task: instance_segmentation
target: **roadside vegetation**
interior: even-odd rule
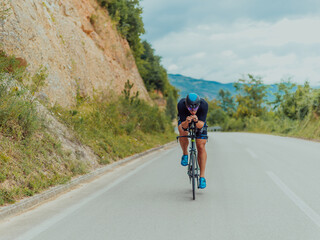
[[[138,94],[131,92],[133,85],[128,80],[121,96],[110,95],[101,96],[91,99],[79,99],[77,105],[69,111],[58,106],[54,106],[53,110],[60,119],[77,133],[79,139],[85,144],[91,147],[99,157],[101,164],[106,164],[110,162],[151,148],[168,142],[174,140],[175,135],[171,123],[170,119],[165,112],[160,110],[156,105],[152,106],[148,103],[138,98]]]
[[[72,176],[86,172],[88,168],[83,163],[70,159],[68,153],[63,150],[60,143],[50,134],[46,131],[46,124],[37,110],[37,104],[34,95],[44,84],[46,77],[45,69],[41,68],[35,75],[31,76],[27,73],[21,61],[13,56],[7,56],[4,52],[0,52],[0,205],[11,203],[26,196],[30,196],[56,184],[64,183],[72,178]]]
[[[262,79],[258,76],[254,76],[249,74],[246,78],[238,80],[234,85],[237,91],[236,96],[231,96],[230,92],[226,91],[220,90],[218,98],[209,102],[209,110],[208,121],[211,126],[215,125],[219,125],[226,131],[244,131],[264,133],[271,133],[289,136],[294,136],[303,138],[320,140],[320,124],[319,120],[320,112],[320,89],[315,89],[311,88],[308,82],[298,86],[287,80],[277,84],[277,90],[274,94],[273,101],[269,102],[267,99],[268,90]]]

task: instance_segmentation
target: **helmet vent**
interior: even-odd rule
[[[198,98],[197,94],[194,93],[190,93],[189,96],[189,98],[192,102],[197,100],[197,96]]]

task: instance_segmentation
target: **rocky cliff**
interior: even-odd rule
[[[119,94],[123,88],[125,82],[129,80],[134,83],[134,91],[139,90],[141,97],[145,99],[149,97],[138,71],[127,41],[120,37],[106,10],[102,9],[95,0],[10,0],[9,4],[10,10],[10,15],[0,27],[0,35],[1,47],[9,54],[13,54],[26,62],[28,70],[33,74],[42,65],[48,69],[48,85],[42,90],[41,94],[49,99],[52,104],[57,103],[67,108],[75,103],[77,93],[83,96],[91,96],[95,93],[112,91]]]

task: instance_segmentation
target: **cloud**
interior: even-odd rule
[[[175,72],[180,68],[176,65],[174,64],[170,64],[172,65],[169,65],[167,69],[168,69],[169,72]]]
[[[206,25],[211,23],[215,23],[219,25],[229,24],[241,19],[250,19],[254,21],[276,22],[283,18],[310,16],[317,16],[320,12],[320,2],[317,0],[279,0],[275,1],[255,0],[201,0],[197,1],[191,0],[163,0],[159,1],[149,0],[142,0],[140,4],[143,8],[143,18],[147,33],[146,38],[153,41],[171,32],[180,31],[183,29],[200,25]]]
[[[156,39],[152,42],[157,54],[163,57],[163,65],[172,73],[179,73],[189,76],[224,82],[230,82],[235,81],[243,74],[251,73],[264,77],[264,83],[270,83],[279,82],[284,76],[293,75],[296,82],[301,83],[308,79],[313,84],[318,84],[320,72],[320,32],[316,30],[320,28],[320,17],[305,16],[307,17],[291,18],[286,17],[274,22],[262,21],[255,21],[251,19],[240,19],[231,23],[221,24],[216,23],[212,24],[200,24],[194,27],[188,27],[175,32],[170,32],[162,37]]]

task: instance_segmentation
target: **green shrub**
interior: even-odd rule
[[[228,116],[225,111],[224,111],[220,108],[216,108],[218,109],[212,109],[208,114],[207,118],[208,124],[213,126],[216,125],[222,124],[227,120]]]
[[[13,56],[8,56],[2,51],[0,51],[0,131],[7,136],[11,136],[18,140],[26,138],[30,136],[42,126],[42,120],[38,115],[34,101],[35,99],[34,95],[42,87],[46,85],[47,72],[46,68],[40,67],[38,71],[32,76],[26,73],[26,64],[23,59],[18,59]]]
[[[20,87],[14,84],[14,80],[10,79],[1,78],[0,81],[0,131],[7,136],[11,136],[18,140],[26,138],[32,135],[41,125],[41,119],[39,118],[34,105],[31,101],[26,99],[26,90],[24,90]]]
[[[5,183],[0,185],[0,205],[11,203],[26,196],[30,196],[47,188],[54,185],[64,183],[76,175],[86,173],[90,167],[86,164],[79,160],[70,160],[70,155],[62,149],[61,143],[48,133],[43,120],[36,109],[35,94],[39,89],[45,85],[47,74],[45,68],[40,67],[38,72],[32,76],[25,72],[25,64],[21,64],[21,60],[16,59],[14,56],[8,56],[2,52],[0,54],[0,170],[0,183]]]
[[[227,120],[224,124],[223,129],[227,131],[240,131],[244,130],[245,126],[245,121],[240,118],[239,119],[231,118]]]
[[[22,59],[18,59],[14,56],[10,56],[6,55],[4,51],[0,50],[0,78],[4,78],[4,76],[5,74],[10,75],[16,80],[21,82],[26,75],[25,68],[26,70],[26,64],[24,60]]]
[[[71,177],[88,172],[89,165],[79,160],[73,160],[69,159],[69,154],[65,152],[61,149],[61,144],[48,134],[41,132],[45,130],[38,130],[34,135],[30,136],[28,140],[13,141],[9,138],[2,137],[1,140],[0,151],[2,156],[5,156],[5,161],[1,160],[0,163],[1,172],[0,177],[0,182],[6,181],[7,184],[0,186],[0,204],[11,203],[25,196],[31,196],[46,189],[51,186],[65,183],[71,179]]]
[[[2,189],[0,189],[0,205],[2,205],[7,202],[8,203],[13,203],[15,202],[14,198],[14,194],[15,190],[10,191]]]
[[[90,146],[100,158],[100,163],[105,164],[116,159],[125,157],[132,154],[140,152],[147,149],[174,139],[174,133],[168,116],[156,106],[152,106],[142,100],[137,98],[135,92],[132,95],[130,86],[126,83],[127,91],[123,91],[123,96],[117,97],[112,97],[107,100],[99,100],[95,99],[86,101],[72,110],[67,110],[55,105],[53,109],[57,116],[60,116],[61,120],[71,127],[78,135],[82,142]]]

